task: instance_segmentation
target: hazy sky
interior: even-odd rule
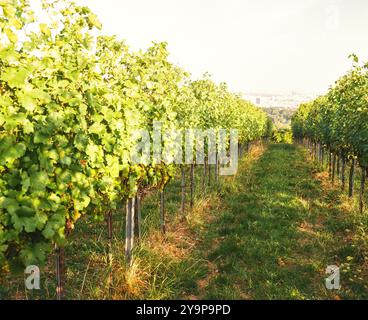
[[[128,0],[82,0],[99,16],[107,34],[117,34],[135,49],[148,47],[152,41],[168,41],[171,54],[170,59],[190,72],[195,79],[207,71],[212,75],[214,80],[227,82],[232,90],[244,92],[273,93],[286,93],[293,90],[303,93],[322,93],[352,65],[347,55],[354,52],[359,55],[363,61],[368,61],[368,0]]]

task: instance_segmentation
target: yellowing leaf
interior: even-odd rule
[[[42,23],[41,23],[39,27],[40,27],[40,31],[45,35],[49,37],[50,35],[51,37],[51,32],[49,28],[46,24]]]
[[[11,29],[7,28],[4,29],[4,30],[10,42],[15,43],[18,41],[18,37],[17,36]]]
[[[1,76],[1,80],[8,82],[8,85],[13,88],[14,87],[23,87],[25,84],[26,80],[30,73],[26,68],[22,67],[20,68],[7,68],[7,69]]]

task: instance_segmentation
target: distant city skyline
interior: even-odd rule
[[[355,53],[364,61],[368,61],[368,55],[366,43],[368,26],[368,1],[364,0],[237,0],[139,0],[132,1],[99,0],[79,0],[91,8],[99,17],[104,26],[104,33],[116,34],[135,50],[147,48],[151,42],[165,41],[169,43],[170,60],[191,73],[194,79],[201,77],[205,72],[209,72],[216,82],[226,82],[233,92],[256,92],[288,94],[293,91],[305,94],[323,94],[341,76],[350,69],[352,64],[348,57],[350,53]]]
[[[265,108],[296,108],[302,103],[313,100],[317,97],[317,95],[309,94],[303,94],[295,92],[291,92],[290,94],[283,94],[277,93],[273,94],[263,93],[244,93],[242,97],[258,106]]]

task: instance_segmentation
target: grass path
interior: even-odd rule
[[[367,285],[368,281],[364,247],[358,247],[358,241],[368,242],[365,232],[356,235],[361,225],[365,225],[351,212],[352,208],[346,205],[345,199],[337,189],[327,187],[326,176],[317,173],[312,163],[306,160],[306,153],[302,148],[291,145],[272,145],[248,171],[241,168],[239,175],[234,179],[228,179],[222,186],[220,192],[222,207],[216,215],[216,220],[209,224],[197,254],[206,257],[211,273],[199,281],[199,291],[196,298],[215,299],[322,299],[367,298]],[[325,288],[325,270],[328,265],[339,265],[342,271],[341,280],[342,289],[338,291],[330,291]]]
[[[188,210],[186,219],[182,219],[180,213],[180,179],[175,179],[166,187],[167,232],[164,236],[160,233],[158,211],[158,194],[154,193],[143,200],[143,238],[135,250],[133,266],[127,266],[124,256],[124,215],[119,209],[114,216],[114,235],[112,253],[113,294],[109,296],[109,267],[106,259],[108,246],[105,223],[86,219],[79,224],[70,238],[70,243],[66,250],[67,267],[65,288],[68,299],[368,299],[368,215],[357,214],[356,206],[337,186],[331,187],[327,174],[307,157],[307,153],[303,148],[292,145],[271,145],[267,147],[255,145],[249,154],[241,160],[238,174],[233,177],[221,177],[219,185],[208,188],[204,198],[201,188],[201,170],[198,170],[196,204],[193,210]],[[0,278],[0,298],[21,299],[55,299],[54,257],[50,257],[50,261],[42,271],[42,290],[35,292],[25,292],[23,274],[13,277]],[[339,265],[341,272],[341,291],[330,291],[325,288],[325,270],[328,265]]]

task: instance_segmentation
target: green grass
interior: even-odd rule
[[[187,218],[183,220],[180,215],[180,179],[174,179],[166,189],[167,233],[164,237],[159,230],[158,193],[154,192],[145,198],[143,204],[143,239],[135,249],[133,266],[129,268],[124,260],[124,216],[121,209],[114,214],[114,234],[112,253],[113,294],[109,295],[108,276],[106,226],[104,222],[82,220],[72,234],[65,254],[67,267],[65,290],[67,299],[280,299],[368,299],[368,217],[357,213],[356,200],[350,201],[338,186],[331,187],[322,168],[308,159],[306,150],[295,145],[278,144],[269,146],[263,154],[263,147],[255,147],[250,155],[241,160],[239,171],[236,177],[221,177],[219,185],[208,187],[205,198],[201,189],[201,169],[196,172],[196,204],[193,210],[187,210]],[[50,257],[50,261],[42,270],[42,290],[38,292],[24,292],[23,276],[16,277],[10,276],[0,279],[0,298],[21,299],[55,299],[54,257]],[[325,288],[325,270],[327,266],[337,264],[341,270],[341,291],[330,291]]]
[[[367,267],[364,260],[367,256],[367,219],[354,213],[343,209],[345,198],[337,189],[323,190],[320,181],[313,178],[315,164],[306,161],[306,154],[303,149],[290,145],[271,145],[259,161],[254,164],[250,171],[242,170],[236,179],[222,185],[221,198],[224,207],[217,215],[216,222],[207,230],[206,243],[201,250],[206,251],[208,259],[215,264],[219,272],[207,285],[203,290],[202,298],[213,299],[329,299],[338,297],[345,298],[368,298],[367,283]],[[326,266],[335,264],[342,267],[341,284],[343,288],[339,291],[327,291],[324,283]],[[214,249],[212,245],[218,239],[222,239]],[[350,235],[356,238],[347,241]]]

